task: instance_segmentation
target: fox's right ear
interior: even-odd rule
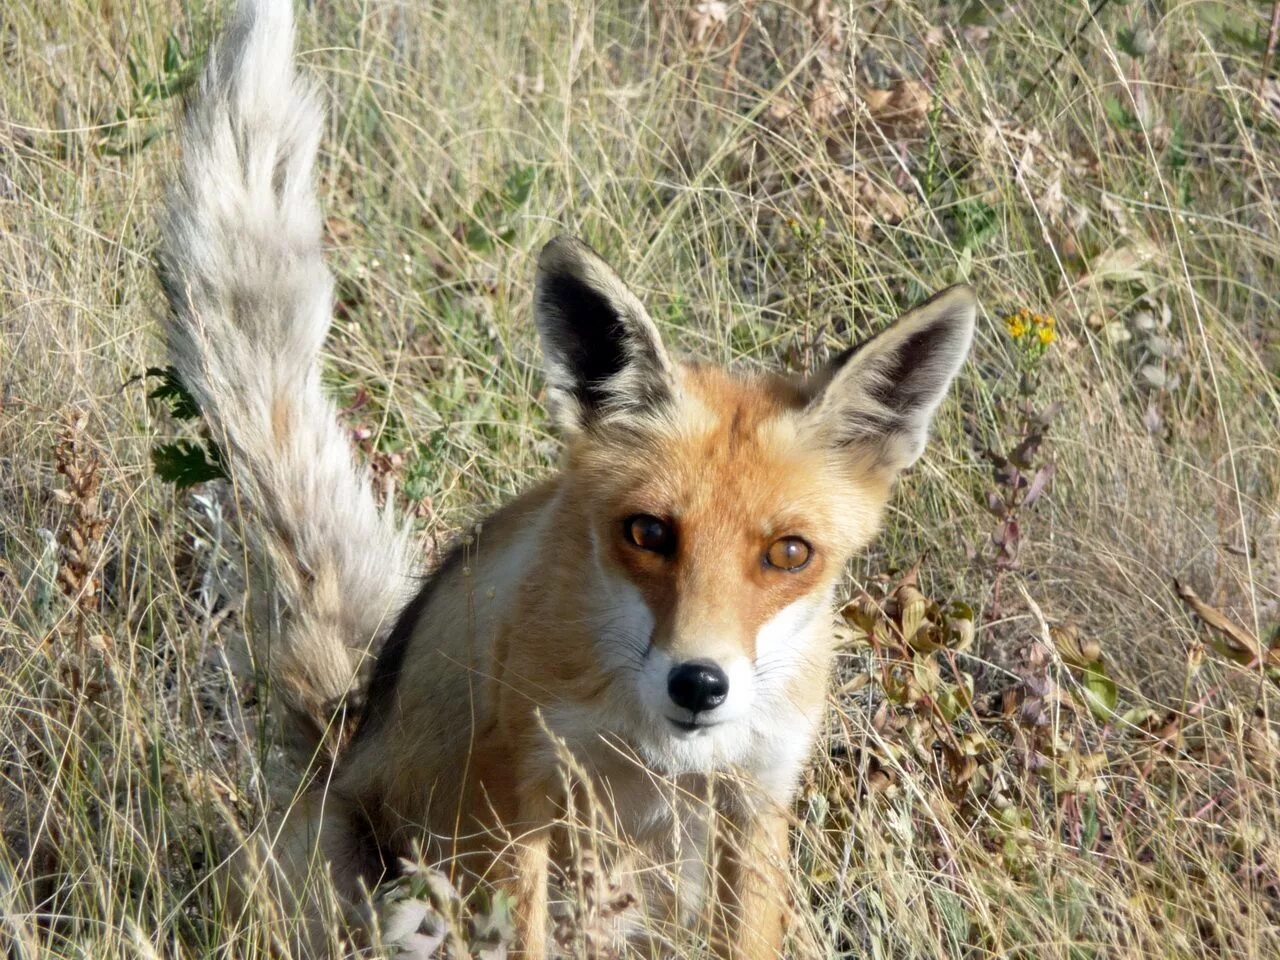
[[[641,304],[603,259],[582,242],[570,237],[558,237],[547,243],[539,256],[534,311],[545,361],[551,411],[561,428],[572,432],[596,423],[646,414],[670,401],[675,386],[672,367],[656,328]]]

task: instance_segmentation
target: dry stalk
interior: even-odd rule
[[[75,641],[73,660],[67,667],[73,690],[79,690],[87,651],[87,617],[99,610],[101,587],[100,572],[107,522],[101,503],[100,457],[86,442],[85,432],[88,416],[83,410],[65,414],[63,428],[54,448],[56,471],[66,479],[66,487],[53,492],[54,498],[68,509],[69,516],[60,528],[58,536],[60,551],[57,582],[61,590],[72,602]]]

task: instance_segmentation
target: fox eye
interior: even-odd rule
[[[657,517],[645,514],[638,514],[628,517],[624,522],[624,535],[629,542],[642,549],[661,554],[668,554],[673,551],[675,543],[675,532],[670,523]]]
[[[796,572],[807,565],[812,555],[812,549],[806,541],[798,537],[790,536],[777,539],[766,551],[764,559],[769,566],[787,572]]]

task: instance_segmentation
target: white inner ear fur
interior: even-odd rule
[[[971,289],[959,286],[947,289],[924,304],[903,315],[895,324],[855,351],[838,369],[817,375],[813,381],[819,391],[811,411],[812,423],[831,443],[861,451],[873,450],[877,463],[894,474],[912,464],[924,451],[932,418],[968,354],[973,334],[977,306]]]

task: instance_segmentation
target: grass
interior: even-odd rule
[[[1280,85],[1265,71],[1270,3],[1125,4],[1035,3],[727,4],[624,4],[536,1],[510,4],[322,4],[302,17],[302,60],[331,103],[320,179],[340,297],[327,373],[370,462],[431,543],[546,472],[554,461],[529,313],[534,251],[558,231],[582,234],[627,275],[673,343],[711,360],[802,367],[867,334],[934,289],[966,279],[984,302],[974,358],[942,413],[931,451],[902,483],[883,536],[850,570],[847,643],[829,731],[795,808],[795,891],[827,956],[1280,956],[1280,743],[1274,675],[1280,595]],[[225,12],[215,3],[144,0],[128,11],[111,3],[13,6],[0,29],[0,770],[0,940],[13,957],[263,956],[263,915],[232,916],[217,883],[237,839],[280,800],[270,721],[241,633],[245,571],[234,504],[211,484],[180,491],[153,476],[152,449],[197,434],[133,379],[164,359],[154,334],[162,306],[150,261],[176,101]],[[1004,319],[1023,309],[1054,318],[1056,341],[1041,350],[1011,336]],[[999,468],[1050,404],[1062,405],[1044,439],[1014,472]],[[1053,464],[1034,504],[1021,480]],[[1209,605],[1193,617],[1174,578]]]

